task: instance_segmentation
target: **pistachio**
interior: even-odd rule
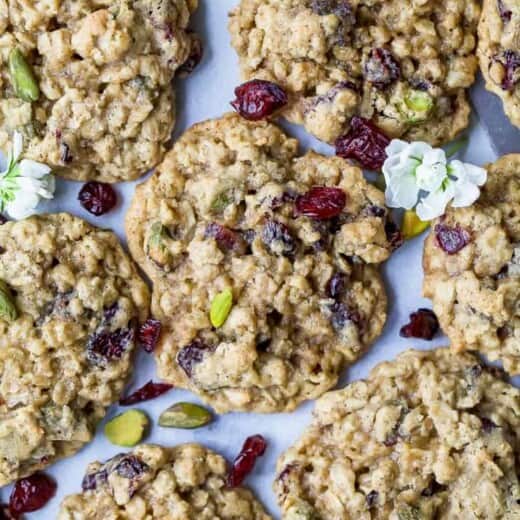
[[[422,520],[423,516],[421,512],[417,507],[412,506],[405,504],[399,507],[397,514],[399,520]]]
[[[18,312],[16,308],[12,294],[7,285],[4,281],[0,280],[0,319],[11,322],[16,320],[18,317]]]
[[[126,412],[115,417],[106,424],[104,431],[106,436],[111,443],[119,446],[128,447],[132,447],[136,445],[142,440],[149,425],[149,419],[142,411],[134,409]]]
[[[214,199],[211,204],[211,211],[218,214],[222,213],[226,208],[228,206],[231,204],[232,200],[231,196],[229,192],[223,192],[218,195]]]
[[[164,240],[167,234],[166,229],[161,222],[155,222],[151,227],[148,243],[148,246],[153,248],[160,247],[164,247]]]
[[[27,102],[32,102],[37,101],[40,95],[40,90],[36,79],[32,70],[25,57],[19,49],[15,48],[9,53],[9,63],[10,79],[16,94],[18,97]]]
[[[317,520],[318,516],[315,510],[311,505],[306,502],[300,500],[295,504],[288,509],[284,518],[288,520]]]
[[[426,92],[418,90],[409,90],[404,97],[404,101],[398,106],[400,111],[408,123],[418,123],[427,120],[434,106],[434,99]]]
[[[216,328],[221,327],[226,321],[228,317],[232,307],[233,303],[233,295],[231,289],[228,288],[214,297],[211,304],[210,315],[210,320],[212,325]]]
[[[423,232],[430,226],[430,222],[421,221],[414,210],[406,210],[403,217],[402,227],[402,231],[404,238],[408,240],[413,238],[419,235]]]
[[[195,404],[184,402],[180,402],[170,407],[161,414],[159,420],[159,425],[165,427],[188,429],[195,429],[206,425],[210,423],[212,419],[211,413],[205,408]]]
[[[167,265],[169,258],[169,252],[166,246],[166,240],[168,237],[168,233],[166,227],[160,222],[156,222],[151,226],[147,245],[147,254],[154,262],[161,266]]]

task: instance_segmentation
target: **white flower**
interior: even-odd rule
[[[386,182],[386,202],[389,207],[402,208],[409,210],[415,207],[417,214],[421,220],[428,221],[440,216],[445,213],[447,205],[451,202],[454,207],[464,207],[473,204],[478,198],[480,194],[480,187],[487,181],[487,172],[483,169],[457,160],[448,163],[446,153],[441,149],[436,149],[423,142],[406,143],[400,140],[393,140],[386,149],[387,158],[383,166],[383,172]]]
[[[13,219],[23,219],[35,213],[35,209],[41,198],[52,199],[55,191],[55,180],[51,172],[51,168],[46,165],[30,160],[25,159],[19,160],[23,149],[23,136],[18,132],[14,132],[12,148],[7,156],[0,151],[0,211],[6,211]]]

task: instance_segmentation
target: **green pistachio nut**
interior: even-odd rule
[[[10,322],[15,321],[18,317],[18,312],[11,292],[8,286],[4,281],[0,280],[0,319]]]
[[[401,104],[400,110],[408,123],[419,123],[427,120],[434,106],[434,101],[431,95],[425,91],[415,90],[409,90],[404,97],[404,103]]]
[[[417,507],[411,506],[407,504],[403,504],[398,508],[397,515],[399,520],[423,520],[423,516],[421,512]]]
[[[145,413],[139,410],[132,409],[115,417],[106,424],[104,431],[106,436],[111,443],[119,446],[128,447],[132,447],[138,444],[143,438],[149,425],[149,420]]]
[[[232,199],[229,192],[222,192],[216,196],[213,200],[211,204],[211,209],[212,213],[218,214],[223,213],[227,206],[231,205]]]
[[[186,429],[195,429],[209,424],[212,420],[212,415],[206,408],[192,403],[180,402],[170,407],[161,414],[159,420],[159,425],[163,427]]]
[[[233,294],[231,289],[227,289],[222,292],[216,295],[213,299],[211,304],[210,315],[210,320],[213,327],[218,328],[224,325],[231,311],[233,303]]]
[[[147,251],[148,255],[153,261],[162,266],[168,264],[169,252],[166,246],[166,241],[168,238],[168,233],[166,227],[160,222],[156,222],[151,225],[147,246]]]
[[[401,228],[404,238],[407,240],[411,239],[419,235],[425,231],[430,226],[430,222],[420,220],[415,211],[413,210],[406,210],[404,214]]]
[[[39,86],[32,69],[27,61],[25,57],[19,49],[15,48],[9,53],[9,66],[10,78],[17,97],[27,102],[33,102],[37,101],[40,95],[40,91]]]

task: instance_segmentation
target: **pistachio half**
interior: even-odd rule
[[[206,408],[192,403],[180,402],[170,407],[161,414],[159,420],[159,425],[165,427],[188,429],[195,429],[209,424],[212,420],[212,415]]]
[[[226,207],[230,205],[232,201],[232,198],[230,192],[226,191],[217,195],[213,200],[211,204],[211,209],[212,213],[221,214],[226,208]]]
[[[405,94],[404,99],[398,106],[399,110],[408,123],[414,124],[426,121],[429,118],[430,114],[434,107],[434,100],[428,92],[412,89]]]
[[[216,328],[223,326],[227,319],[232,308],[233,302],[233,295],[232,290],[228,288],[214,297],[211,304],[210,315],[210,320],[212,325]]]
[[[0,319],[11,322],[16,320],[18,317],[18,312],[15,305],[14,299],[10,290],[6,283],[0,279]]]
[[[139,410],[134,409],[126,412],[115,417],[106,423],[104,431],[106,436],[111,443],[119,446],[128,447],[132,447],[136,445],[142,440],[149,425],[149,420],[145,413]]]
[[[27,102],[32,102],[37,101],[40,95],[40,91],[38,83],[34,75],[33,71],[22,52],[17,47],[9,53],[9,69],[11,82],[17,96]]]
[[[406,210],[403,217],[402,227],[402,231],[404,238],[408,240],[413,238],[419,235],[425,231],[430,226],[430,222],[420,220],[415,211],[413,210]]]

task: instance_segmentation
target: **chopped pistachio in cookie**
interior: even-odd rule
[[[28,147],[25,157],[50,165],[57,174],[76,180],[97,180],[112,182],[138,178],[162,159],[175,119],[174,96],[170,83],[176,72],[190,56],[193,38],[187,31],[190,16],[196,8],[198,0],[52,0],[44,2],[21,2],[13,0],[0,0],[0,149],[8,149],[14,130],[22,132]]]
[[[165,448],[154,445],[141,445],[132,452],[115,456],[104,464],[97,462],[90,464],[83,480],[83,493],[66,497],[61,505],[57,520],[152,520],[156,519],[185,520],[270,520],[270,517],[248,489],[240,487],[228,488],[226,484],[227,467],[224,458],[201,445],[187,444],[172,448]]]
[[[233,46],[239,54],[243,78],[269,80],[287,89],[291,101],[283,114],[291,121],[304,125],[308,131],[324,141],[332,142],[348,132],[351,118],[356,115],[372,120],[391,137],[401,137],[407,140],[423,140],[435,145],[449,141],[468,125],[470,109],[465,92],[473,83],[478,65],[475,54],[477,25],[480,13],[480,3],[476,0],[243,0],[230,14],[230,28]]]
[[[520,155],[508,155],[488,167],[488,180],[477,203],[467,208],[450,208],[444,216],[432,223],[432,231],[425,244],[423,262],[425,276],[423,288],[424,295],[433,300],[433,307],[442,327],[456,350],[476,350],[486,355],[489,359],[503,361],[505,370],[515,374],[520,374]]]
[[[131,253],[153,281],[152,314],[162,321],[163,333],[156,351],[159,374],[166,381],[197,392],[218,411],[249,410],[260,412],[291,410],[303,400],[313,398],[335,385],[342,370],[359,357],[381,332],[386,318],[386,296],[378,265],[389,257],[396,235],[384,204],[384,194],[364,180],[361,170],[336,157],[327,157],[311,152],[299,157],[297,141],[286,136],[280,128],[267,122],[250,123],[236,115],[230,115],[196,125],[184,134],[150,179],[138,187],[126,221]]]
[[[344,389],[326,394],[317,402],[312,423],[300,439],[278,460],[278,474],[274,485],[284,520],[446,520],[450,519],[479,520],[517,519],[520,514],[520,487],[516,465],[520,451],[520,391],[497,376],[496,371],[486,369],[471,354],[454,354],[448,348],[422,352],[409,350],[394,361],[383,363],[374,368],[367,380],[354,382]]]
[[[520,128],[520,4],[515,0],[484,0],[481,19],[479,25],[479,39],[478,52],[482,73],[485,79],[487,89],[497,95],[502,101],[506,114],[514,125]]]
[[[104,416],[107,407],[118,400],[130,371],[132,352],[135,346],[136,326],[147,317],[149,306],[149,291],[112,232],[100,230],[75,217],[63,213],[36,217],[0,225],[0,486],[49,465],[57,459],[73,454],[93,438],[96,425]]]

